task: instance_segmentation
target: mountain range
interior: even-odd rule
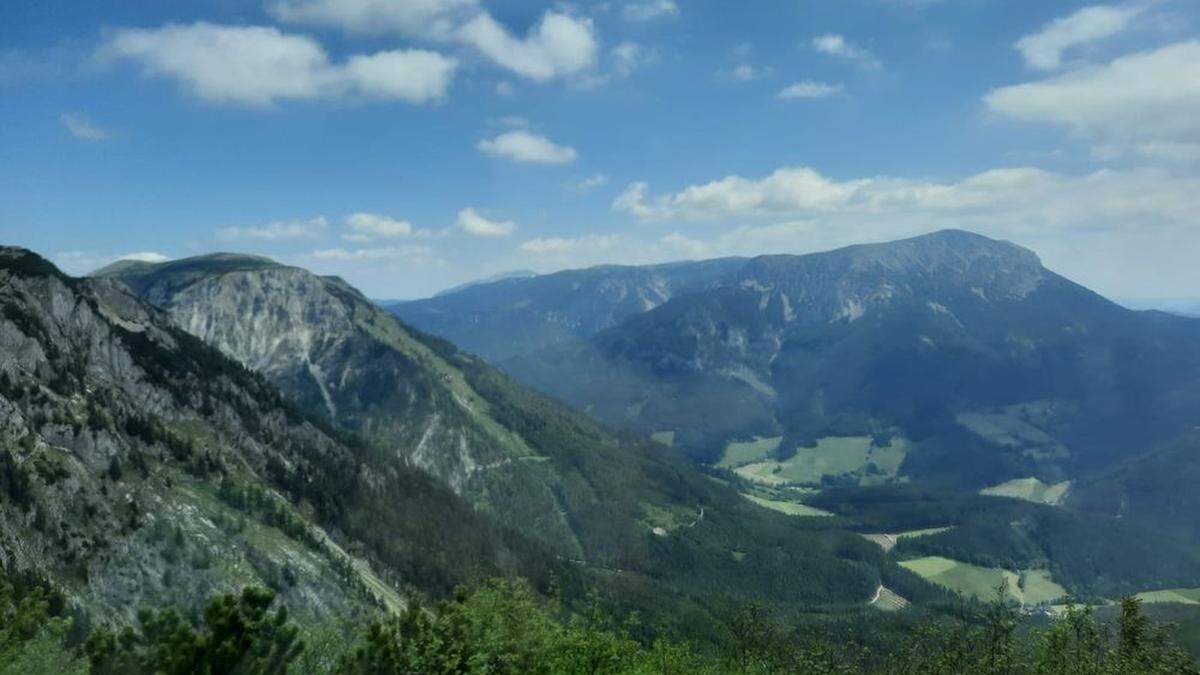
[[[912,479],[974,488],[1030,475],[1052,484],[1090,473],[1177,437],[1200,419],[1200,321],[1162,313],[1129,311],[1045,268],[1032,251],[962,231],[944,231],[912,239],[799,256],[777,255],[649,268],[600,268],[478,286],[452,294],[390,307],[412,325],[470,345],[527,384],[576,405],[608,423],[665,440],[703,463],[717,463],[730,443],[779,436],[782,455],[810,447],[821,438],[869,435],[902,437],[909,448],[898,474]],[[519,324],[530,335],[555,335],[555,339],[520,341],[492,328]],[[678,282],[649,302],[636,302],[668,274]],[[564,321],[564,305],[577,312]]]
[[[873,546],[853,534],[766,510],[646,439],[614,432],[551,399],[524,388],[500,371],[444,341],[409,328],[342,281],[255,257],[219,254],[157,264],[125,264],[98,271],[87,283],[115,283],[156,308],[170,323],[264,377],[302,412],[359,441],[374,463],[431,476],[500,532],[530,549],[503,548],[512,564],[494,566],[538,579],[565,572],[552,566],[529,572],[548,559],[582,574],[581,587],[595,574],[623,572],[615,588],[623,598],[656,596],[657,611],[664,611],[663,593],[677,593],[681,603],[699,605],[706,594],[768,598],[788,606],[819,604],[863,606],[882,576],[900,573]],[[421,514],[389,513],[423,527]],[[357,543],[387,546],[362,532]],[[932,591],[918,583],[914,596]]]
[[[933,556],[1051,577],[1075,597],[1110,598],[1145,588],[1200,586],[1200,531],[1187,484],[1195,472],[1200,322],[1163,313],[1128,311],[1045,269],[1029,250],[953,230],[910,240],[816,254],[580,270],[482,283],[424,301],[380,307],[344,281],[256,256],[217,254],[161,263],[125,262],[73,279],[28,250],[0,248],[0,568],[41,571],[94,620],[127,621],[141,604],[197,607],[206,596],[250,584],[270,586],[302,616],[366,616],[491,576],[521,577],[574,605],[597,593],[605,604],[692,635],[712,635],[733,603],[758,601],[790,616],[865,616],[879,600],[937,608],[953,596],[906,566],[914,556]]]

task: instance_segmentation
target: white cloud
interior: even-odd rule
[[[777,96],[781,99],[816,99],[827,98],[844,93],[844,87],[840,84],[829,84],[810,80],[806,80],[789,85],[780,91]]]
[[[117,257],[117,260],[126,260],[151,263],[162,263],[171,259],[167,256],[158,252],[144,251],[125,254]]]
[[[591,20],[551,11],[544,14],[536,26],[532,27],[524,39],[516,38],[489,14],[481,13],[457,29],[458,39],[472,46],[485,56],[504,68],[529,79],[540,82],[579,73],[593,67],[597,62],[599,46]]]
[[[1097,155],[1106,156],[1130,153],[1163,158],[1188,159],[1200,155],[1200,66],[1200,41],[1188,41],[1118,58],[1106,65],[1082,68],[1045,80],[1001,88],[988,93],[983,100],[992,111],[1018,121],[1059,125],[1092,144]]]
[[[628,185],[626,189],[613,200],[612,210],[619,212],[625,212],[640,219],[653,219],[665,216],[665,212],[651,206],[646,203],[649,185],[644,182],[635,182]]]
[[[885,241],[945,228],[962,228],[1029,246],[1042,255],[1050,268],[1103,292],[1153,296],[1186,293],[1200,283],[1200,268],[1193,263],[1200,255],[1200,214],[1195,207],[1195,196],[1200,190],[1200,177],[1158,168],[1095,171],[1081,174],[1065,174],[1026,167],[995,169],[953,180],[932,180],[883,176],[834,180],[807,168],[787,168],[758,179],[731,177],[652,198],[643,185],[628,202],[644,218],[687,223],[687,228],[660,237],[631,240],[599,262],[671,259],[773,253],[802,253],[867,241]]]
[[[760,180],[752,180],[737,176],[730,176],[704,184],[690,186],[675,194],[652,199],[648,198],[648,186],[644,183],[633,183],[613,202],[613,210],[629,213],[640,219],[648,220],[682,218],[699,218],[768,213],[783,213],[800,210],[842,207],[857,187],[853,184],[839,184],[824,177],[812,169],[801,167],[781,168],[769,176]]]
[[[126,260],[154,263],[166,262],[171,259],[163,254],[151,251],[144,251],[115,255],[92,251],[72,250],[55,253],[53,258],[58,267],[68,274],[77,275],[88,274],[117,261]]]
[[[611,249],[620,242],[620,237],[616,235],[587,235],[575,238],[556,237],[546,238],[536,238],[523,242],[518,249],[523,252],[540,256],[563,256],[585,251],[591,254],[602,253]]]
[[[514,86],[509,82],[505,81],[501,81],[496,83],[495,90],[497,95],[503,98],[512,98],[516,93]]]
[[[633,42],[627,41],[619,44],[611,50],[610,54],[613,61],[613,69],[618,77],[626,77],[641,67],[655,63],[658,59],[658,52]]]
[[[345,217],[344,222],[353,231],[347,234],[343,234],[342,238],[349,241],[364,242],[380,239],[412,236],[414,229],[410,222],[403,220],[398,220],[385,215],[361,212],[356,212]]]
[[[576,159],[577,153],[574,148],[555,144],[546,137],[523,130],[516,130],[503,133],[493,138],[479,141],[476,146],[479,151],[489,155],[527,163],[564,164],[570,163]]]
[[[343,68],[343,78],[347,85],[364,94],[381,98],[392,98],[415,103],[422,103],[444,99],[458,62],[433,51],[412,49],[381,52],[371,55],[360,55],[352,57]]]
[[[759,179],[730,176],[651,199],[644,183],[634,184],[612,204],[614,210],[629,213],[642,220],[712,220],[745,217],[780,217],[870,222],[877,219],[881,224],[912,218],[916,222],[961,227],[981,224],[992,228],[1004,224],[1009,231],[1036,232],[1047,228],[1092,227],[1100,224],[1194,222],[1197,218],[1189,192],[1200,188],[1200,179],[1176,176],[1161,170],[1099,171],[1074,177],[1033,168],[992,169],[954,182],[943,182],[887,177],[860,178],[841,181],[830,179],[808,167],[786,167]]]
[[[399,263],[425,265],[443,265],[444,263],[429,246],[413,245],[393,245],[380,247],[349,249],[339,247],[314,250],[308,256],[313,260],[322,261],[367,263],[388,266]]]
[[[218,229],[216,233],[217,238],[225,241],[244,240],[266,240],[270,241],[281,240],[315,238],[324,234],[328,226],[328,220],[322,216],[300,221],[279,221],[260,226],[238,227],[227,227]]]
[[[279,21],[315,25],[331,25],[352,33],[368,34],[399,33],[418,37],[445,38],[461,16],[478,8],[477,0],[282,0],[269,4],[268,11]]]
[[[333,64],[320,44],[306,36],[285,34],[273,27],[216,25],[200,22],[188,25],[169,25],[154,29],[122,29],[100,51],[101,57],[129,59],[140,63],[145,74],[172,79],[194,95],[208,102],[269,106],[281,100],[302,100],[354,95],[426,103],[444,98],[457,66],[456,60],[431,51],[412,49],[353,56],[344,64]]]
[[[610,50],[607,55],[607,61],[608,67],[605,72],[596,72],[576,77],[572,82],[574,88],[582,90],[593,89],[608,84],[614,80],[628,77],[639,69],[657,62],[659,57],[657,50],[645,47],[635,42],[627,41],[619,44]]]
[[[458,214],[455,225],[460,230],[466,233],[477,236],[502,236],[509,235],[518,228],[513,221],[496,221],[490,220],[481,215],[472,207],[463,208]]]
[[[853,62],[862,67],[870,69],[876,69],[881,67],[880,61],[869,51],[849,42],[841,35],[830,33],[813,38],[812,47],[818,52]]]
[[[499,66],[526,78],[540,82],[576,75],[594,67],[600,54],[600,46],[591,20],[561,11],[548,10],[524,37],[515,36],[489,13],[481,8],[478,0],[278,0],[269,5],[269,12],[281,21],[317,25],[330,25],[352,34],[379,35],[393,33],[442,43],[457,42],[468,45]],[[500,83],[496,93],[506,97],[512,94],[511,84]]]
[[[585,194],[605,185],[609,182],[609,176],[602,174],[595,174],[581,179],[569,184],[570,189],[579,194]]]
[[[96,124],[81,113],[62,113],[60,117],[60,121],[70,134],[79,140],[94,141],[101,141],[111,138],[112,133],[106,129]]]
[[[622,9],[622,16],[626,21],[642,22],[676,15],[680,12],[674,0],[641,0],[636,2],[628,2]]]
[[[1135,17],[1143,11],[1143,7],[1131,4],[1114,6],[1091,6],[1083,8],[1065,17],[1054,20],[1045,26],[1038,32],[1022,38],[1014,45],[1029,66],[1042,70],[1052,70],[1060,67],[1063,53],[1068,49],[1113,36],[1124,30]]]

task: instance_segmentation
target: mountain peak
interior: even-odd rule
[[[982,259],[1004,260],[1010,263],[1041,268],[1041,261],[1033,251],[1007,241],[993,239],[973,232],[957,229],[945,229],[904,239],[885,242],[853,245],[823,253],[808,254],[812,256],[846,256],[858,266],[880,264],[888,267],[917,266],[927,269],[947,265],[954,267]]]
[[[839,279],[844,284],[854,279],[907,284],[921,280],[943,286],[973,287],[986,290],[991,297],[1023,297],[1038,287],[1047,273],[1036,253],[1012,243],[993,239],[964,230],[942,230],[936,232],[891,242],[855,245],[829,251],[799,255],[773,255],[754,258],[742,272],[741,280],[780,286],[802,285],[811,289],[815,281]]]
[[[203,273],[215,273],[274,267],[282,267],[283,265],[267,257],[247,254],[224,252],[214,253],[156,263],[125,259],[117,261],[93,272],[89,276],[126,276],[168,271],[177,273],[188,271]]]
[[[23,276],[52,276],[62,278],[66,278],[64,274],[52,263],[36,253],[25,248],[9,246],[0,246],[0,270]]]

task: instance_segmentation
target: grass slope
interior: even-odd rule
[[[900,562],[901,566],[932,582],[943,586],[963,595],[983,601],[994,599],[997,591],[1002,585],[1005,597],[1027,605],[1047,603],[1065,596],[1067,591],[1051,579],[1049,573],[1043,570],[1026,570],[1019,573],[1003,569],[982,567],[938,556],[929,556]]]
[[[1003,483],[980,490],[980,494],[987,496],[1009,497],[1052,506],[1056,506],[1062,503],[1068,492],[1071,485],[1071,481],[1064,481],[1054,484],[1047,484],[1034,477],[1009,480]]]

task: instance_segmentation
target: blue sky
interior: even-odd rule
[[[125,255],[179,257],[217,250],[250,251],[346,278],[374,297],[419,297],[459,282],[503,271],[816,250],[958,226],[1031,246],[1054,269],[1112,296],[1195,296],[1200,272],[1200,6],[1190,0],[1148,0],[1103,4],[1022,0],[815,0],[763,1],[615,0],[593,3],[466,0],[296,0],[118,3],[75,0],[70,3],[11,2],[0,5],[0,242],[29,246],[76,274]]]

